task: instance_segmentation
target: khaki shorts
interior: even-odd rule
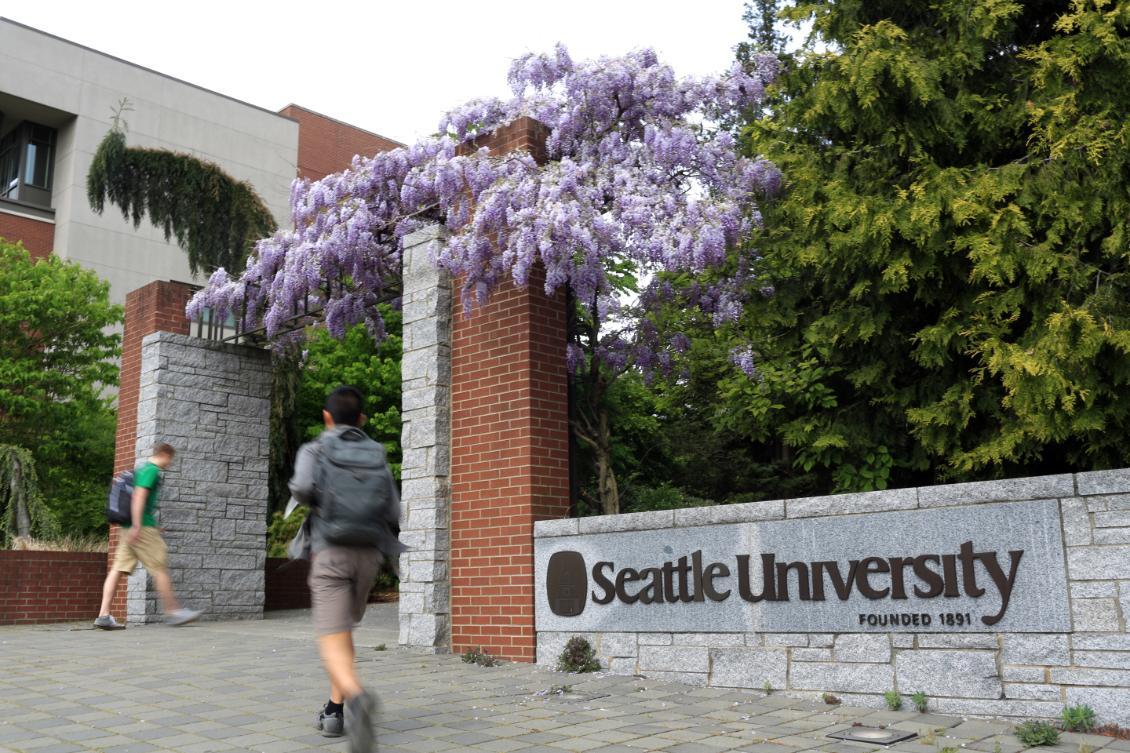
[[[325,635],[350,631],[363,617],[370,592],[383,560],[378,550],[369,548],[337,547],[331,546],[314,554],[308,577],[308,584],[311,595],[312,619],[316,634]]]
[[[121,528],[120,535],[112,569],[131,574],[139,561],[150,572],[155,572],[167,569],[167,546],[155,527],[143,526],[138,541],[132,545],[128,543],[128,537],[131,529]]]

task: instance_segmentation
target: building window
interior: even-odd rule
[[[0,197],[7,198],[17,198],[19,182],[20,149],[19,128],[0,139]]]
[[[51,191],[53,178],[56,140],[56,130],[24,120],[0,140],[0,197],[30,203],[49,208],[51,204]]]
[[[55,148],[55,133],[54,129],[27,123],[27,145],[25,175],[24,180],[26,184],[46,190],[50,190]]]

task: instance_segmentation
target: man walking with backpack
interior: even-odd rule
[[[123,629],[125,625],[119,624],[110,613],[110,607],[122,573],[131,574],[139,561],[153,578],[165,609],[167,625],[182,626],[200,618],[201,612],[183,608],[176,598],[167,568],[167,547],[157,528],[156,515],[162,471],[168,468],[176,454],[174,448],[165,442],[155,448],[152,456],[134,470],[128,517],[110,521],[121,523],[120,536],[113,565],[105,581],[100,612],[93,626],[107,630]],[[118,480],[110,495],[117,493]]]
[[[322,414],[326,429],[317,440],[303,445],[297,454],[294,475],[288,486],[295,501],[310,505],[311,511],[307,519],[312,560],[308,580],[311,595],[313,622],[321,656],[332,687],[329,701],[316,717],[316,725],[327,736],[349,735],[351,753],[371,753],[374,747],[373,719],[376,699],[361,686],[354,668],[353,626],[362,620],[371,588],[385,556],[395,565],[403,549],[390,527],[399,522],[400,504],[395,481],[387,465],[384,448],[360,430],[365,420],[362,395],[357,389],[343,385],[329,394]]]

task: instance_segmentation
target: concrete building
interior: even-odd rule
[[[289,189],[295,176],[318,178],[347,166],[354,154],[375,152],[399,146],[393,141],[292,104],[275,113],[59,38],[0,17],[0,237],[22,241],[35,256],[52,253],[80,263],[110,282],[112,300],[122,303],[127,293],[157,279],[202,283],[190,274],[185,253],[145,219],[137,229],[109,204],[101,216],[92,211],[86,197],[86,175],[95,150],[109,128],[114,109],[124,98],[130,101],[127,141],[129,145],[180,151],[213,162],[235,178],[250,182],[281,225],[289,222]]]

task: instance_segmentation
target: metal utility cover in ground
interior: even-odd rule
[[[862,726],[855,726],[827,735],[827,737],[840,740],[883,745],[889,745],[917,737],[916,733],[910,731]]]

